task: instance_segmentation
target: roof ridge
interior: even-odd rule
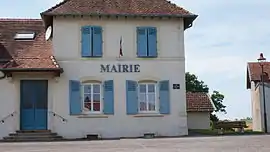
[[[42,16],[45,15],[49,15],[46,13],[49,13],[60,7],[60,6],[65,4],[66,3],[70,1],[73,1],[71,0],[63,0],[63,1],[57,4],[46,10],[39,14]],[[161,0],[165,2],[166,2],[170,5],[174,7],[183,11],[182,14],[183,12],[187,14],[184,15],[193,15],[198,16],[194,14],[182,7],[178,5],[170,0]],[[148,0],[144,0],[146,1]],[[69,14],[68,12],[67,14]],[[52,15],[51,13],[50,15]]]
[[[185,9],[181,6],[178,5],[170,0],[164,0],[166,1],[170,4],[174,6],[175,7],[180,8],[182,10],[186,11],[191,14],[194,14],[192,13],[186,9]]]
[[[197,92],[199,91],[196,92],[188,91],[185,93],[189,93],[193,94],[198,93],[207,94],[207,92]]]
[[[249,61],[251,62],[246,62],[249,63],[260,63],[257,61]],[[262,62],[265,63],[270,63],[270,61],[264,61],[266,62]]]
[[[26,18],[0,18],[0,21],[42,21],[42,19]]]
[[[53,10],[54,9],[64,4],[70,0],[63,0],[63,1],[56,4],[50,8],[39,14],[41,14],[42,15]]]

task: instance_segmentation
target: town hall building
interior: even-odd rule
[[[148,133],[157,136],[182,136],[188,134],[187,108],[186,99],[185,74],[184,31],[191,27],[197,16],[182,8],[166,0],[142,0],[138,1],[124,0],[112,1],[90,0],[65,0],[40,14],[43,19],[0,19],[0,98],[1,102],[0,111],[1,122],[0,127],[0,139],[16,132],[25,131],[49,130],[65,138],[83,138],[89,135],[96,135],[101,138],[141,137]],[[211,102],[206,110],[206,118],[209,118],[209,112],[214,111]],[[208,120],[205,127],[209,126]]]

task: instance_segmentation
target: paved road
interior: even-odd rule
[[[260,135],[258,136],[238,136],[216,137],[193,137],[181,138],[159,139],[131,139],[121,140],[91,141],[57,142],[50,142],[28,143],[0,143],[0,152],[87,152],[91,151],[92,152],[270,152],[270,135]]]

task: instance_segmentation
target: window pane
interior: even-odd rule
[[[155,102],[153,101],[149,101],[148,104],[148,110],[151,111],[155,111]]]
[[[84,93],[91,93],[91,85],[84,85]]]
[[[84,110],[91,111],[91,102],[85,102],[84,105]]]
[[[140,111],[146,111],[147,106],[146,105],[146,94],[142,93],[140,93],[139,97],[139,101],[140,105],[139,106]]]
[[[139,101],[144,102],[146,101],[146,94],[140,93],[139,97]]]
[[[148,96],[148,101],[153,102],[155,102],[156,98],[155,100],[155,94],[151,93],[150,95],[150,93],[146,96]]]
[[[148,87],[148,92],[150,93],[154,93],[155,91],[155,85],[153,84],[149,84]]]
[[[84,102],[91,102],[91,94],[85,94],[84,97]]]
[[[93,93],[100,93],[100,84],[94,84],[93,87]]]
[[[146,85],[144,84],[140,84],[140,88],[139,86],[140,90],[140,93],[146,93]]]
[[[93,102],[100,102],[100,94],[93,94]]]
[[[100,102],[94,102],[93,105],[93,111],[100,111]]]
[[[140,108],[139,106],[140,110],[141,111],[146,111],[147,109],[147,107],[146,102],[142,102],[144,101],[140,102]]]

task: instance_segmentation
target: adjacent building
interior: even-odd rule
[[[142,0],[138,1],[126,0],[111,1],[89,0],[65,0],[41,14],[42,19],[0,19],[0,69],[1,73],[0,88],[0,118],[2,122],[0,126],[0,138],[18,130],[50,130],[57,133],[65,138],[82,138],[88,135],[97,135],[103,138],[132,137],[139,137],[151,132],[157,136],[179,136],[188,134],[188,121],[187,112],[185,82],[185,66],[184,31],[190,27],[197,16],[182,8],[165,0]],[[209,109],[203,114],[208,120]],[[197,115],[191,116],[196,120],[200,119]]]
[[[262,82],[261,84],[262,69],[259,63],[255,62],[249,62],[247,65],[247,80],[246,78],[247,89],[250,89],[251,93],[251,97],[252,115],[252,121],[253,126],[252,127],[254,131],[265,131],[265,125],[264,112],[263,91]],[[269,80],[270,66],[270,62],[265,62],[263,63],[264,71],[264,79],[265,99],[265,103],[267,126],[267,130],[269,133],[270,129],[270,103],[269,105],[270,99],[270,85]]]
[[[215,110],[215,106],[211,98],[207,93],[199,92],[187,92],[186,96],[187,104],[187,119],[188,129],[209,129],[211,128],[210,124],[211,124],[210,118],[210,114]]]

